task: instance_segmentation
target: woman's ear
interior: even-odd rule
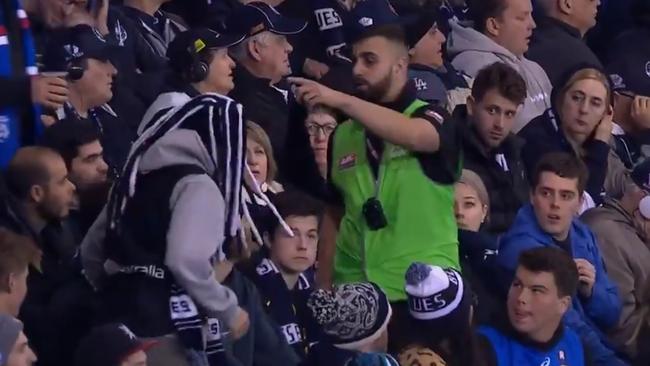
[[[489,219],[489,209],[488,205],[484,204],[482,206],[482,218],[481,223],[484,223],[488,221]]]

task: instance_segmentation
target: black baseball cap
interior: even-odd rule
[[[118,323],[112,323],[94,328],[80,343],[75,354],[75,366],[118,366],[128,357],[139,351],[146,351],[158,343],[155,341],[143,341],[137,338],[126,325]]]
[[[169,46],[166,54],[169,60],[169,64],[174,71],[180,72],[188,70],[189,66],[196,60],[197,55],[203,52],[211,49],[226,48],[236,45],[245,39],[245,34],[241,33],[220,33],[208,28],[197,28],[182,32],[176,36]]]
[[[650,97],[650,58],[647,56],[650,55],[650,50],[643,53],[637,51],[624,57],[620,57],[615,60],[606,68],[612,82],[614,91],[626,91],[631,92],[636,95]]]
[[[78,25],[73,27],[56,31],[52,34],[45,47],[42,60],[44,71],[66,71],[72,61],[85,59],[95,59],[103,61],[109,61],[114,53],[119,47],[111,41],[103,37],[96,28],[86,25]]]
[[[353,43],[363,38],[364,34],[374,28],[386,25],[397,25],[403,27],[406,37],[406,42],[410,49],[414,47],[425,34],[436,24],[440,24],[438,11],[431,8],[422,9],[419,13],[409,12],[399,16],[388,0],[366,0],[358,3],[350,12],[350,20],[345,27],[345,31],[348,42]]]
[[[306,28],[308,22],[283,16],[273,7],[263,2],[255,1],[236,8],[226,22],[226,29],[244,33],[246,37],[250,37],[265,31],[269,31],[276,34],[285,35],[290,35],[299,33]]]

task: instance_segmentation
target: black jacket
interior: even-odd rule
[[[283,156],[288,132],[289,109],[287,99],[281,90],[270,85],[270,80],[256,77],[252,74],[242,65],[238,65],[234,73],[234,80],[235,88],[230,92],[229,96],[239,103],[243,105],[243,109],[245,118],[256,123],[262,127],[268,135],[270,139],[276,160]]]
[[[514,135],[509,135],[498,149],[490,151],[485,147],[472,124],[468,121],[466,131],[463,135],[464,161],[464,168],[471,170],[478,174],[483,181],[489,194],[490,202],[489,220],[485,225],[484,229],[493,234],[501,234],[508,230],[521,206],[527,201],[529,188],[524,164],[521,154],[523,146],[523,140]],[[458,106],[454,112],[454,123],[462,123],[468,119],[466,106]],[[505,158],[506,167],[502,167],[497,161],[499,154]]]
[[[529,49],[526,55],[529,59],[538,63],[546,72],[553,86],[557,86],[563,74],[581,64],[588,64],[596,66],[602,69],[601,63],[582,38],[578,30],[565,23],[550,17],[541,17],[537,23],[537,27],[533,33]]]
[[[576,154],[576,152],[565,137],[560,127],[561,122],[554,112],[550,109],[533,120],[517,134],[526,140],[522,154],[527,173],[531,176],[537,163],[544,154],[552,152],[563,152]],[[596,203],[600,203],[608,170],[608,158],[610,147],[607,143],[594,139],[590,139],[585,142],[584,147],[586,154],[582,158],[589,172],[586,190]]]

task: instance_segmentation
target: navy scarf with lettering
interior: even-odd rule
[[[280,331],[288,344],[293,348],[300,357],[304,359],[311,344],[318,340],[316,323],[311,318],[307,305],[307,300],[313,289],[313,271],[309,270],[301,274],[294,288],[290,290],[277,267],[270,259],[264,258],[255,266],[255,273],[250,276],[260,292],[265,310],[280,327]]]

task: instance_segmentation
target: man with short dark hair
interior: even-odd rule
[[[501,234],[509,229],[519,209],[528,197],[528,185],[526,179],[524,165],[521,156],[522,140],[511,132],[521,105],[526,97],[526,83],[515,70],[503,63],[495,63],[479,71],[472,88],[472,94],[467,100],[467,106],[458,106],[454,112],[453,118],[460,123],[468,123],[467,131],[463,134],[464,158],[464,168],[471,170],[478,174],[484,183],[489,194],[489,219],[483,227],[494,234]]]
[[[299,78],[289,78],[296,86],[297,99],[308,106],[323,104],[338,110],[352,119],[340,125],[330,138],[329,178],[333,193],[324,217],[319,259],[320,285],[329,286],[330,281],[341,283],[369,280],[375,282],[385,291],[391,301],[406,301],[403,273],[415,259],[434,265],[458,267],[457,229],[453,211],[453,185],[460,172],[459,136],[454,123],[444,123],[444,110],[417,99],[414,85],[408,81],[408,50],[430,27],[419,28],[422,33],[414,32],[410,25],[402,27],[398,15],[387,16],[387,3],[376,1],[371,13],[353,13],[357,29],[353,44],[355,62],[353,70],[358,92],[363,99],[335,91],[312,81]],[[429,213],[432,208],[437,212],[435,219]],[[404,315],[408,316],[404,302]]]
[[[544,14],[536,18],[538,26],[533,32],[529,49],[526,55],[532,60],[538,63],[545,71],[554,86],[561,81],[563,75],[571,70],[575,70],[580,64],[587,64],[602,68],[601,62],[585,42],[584,37],[588,30],[596,25],[596,15],[601,1],[587,0],[537,0]]]
[[[265,237],[266,246],[262,250],[263,254],[252,262],[254,268],[249,269],[246,273],[257,286],[266,311],[277,324],[285,340],[303,360],[313,343],[318,341],[319,331],[311,316],[307,307],[307,301],[314,288],[313,269],[316,259],[322,210],[321,204],[306,194],[296,191],[284,191],[274,197],[273,202],[279,213],[293,233],[292,238],[278,220]]]
[[[48,147],[58,152],[64,160],[69,173],[69,178],[79,191],[94,185],[106,183],[108,167],[103,157],[103,149],[99,141],[100,136],[96,128],[85,121],[74,120],[54,124],[46,129],[41,139],[41,145]]]
[[[81,240],[94,221],[106,202],[110,183],[107,177],[108,167],[103,157],[103,149],[100,143],[100,136],[95,126],[84,120],[71,119],[54,124],[46,129],[41,139],[41,145],[51,148],[59,153],[64,160],[69,173],[69,179],[76,186],[76,190],[68,221],[69,225],[74,232],[77,242],[81,242]]]
[[[501,240],[497,261],[503,275],[502,284],[509,284],[516,269],[517,259],[522,251],[533,248],[544,247],[562,248],[573,257],[578,269],[579,275],[578,295],[573,298],[572,307],[565,318],[567,326],[577,332],[583,340],[596,365],[623,365],[608,345],[603,332],[614,326],[618,321],[621,310],[621,305],[616,287],[610,280],[603,264],[596,239],[588,227],[575,218],[579,211],[587,179],[587,171],[581,160],[569,153],[551,153],[544,156],[539,163],[531,179],[530,203],[521,208],[512,227]]]
[[[0,314],[7,314],[14,317],[18,316],[20,308],[28,291],[27,286],[27,278],[29,271],[29,266],[39,267],[41,253],[33,241],[28,237],[14,233],[6,228],[0,228]]]
[[[535,23],[532,18],[532,6],[530,0],[477,0],[469,3],[469,11],[474,21],[473,28],[464,27],[454,22],[450,23],[452,30],[448,38],[448,52],[453,58],[452,65],[458,69],[473,77],[484,67],[495,62],[505,62],[519,72],[526,82],[527,90],[527,97],[513,127],[515,133],[522,129],[528,122],[542,113],[551,106],[550,98],[552,86],[544,70],[536,63],[527,59],[524,55],[528,48],[530,38],[535,27]]]
[[[583,366],[591,364],[587,351],[583,346],[580,338],[576,332],[563,324],[562,318],[571,308],[572,297],[576,294],[579,276],[575,263],[567,253],[559,248],[542,247],[525,250],[519,255],[515,276],[509,287],[507,299],[507,325],[485,326],[479,330],[481,344],[486,351],[486,366],[507,365],[562,365]]]

